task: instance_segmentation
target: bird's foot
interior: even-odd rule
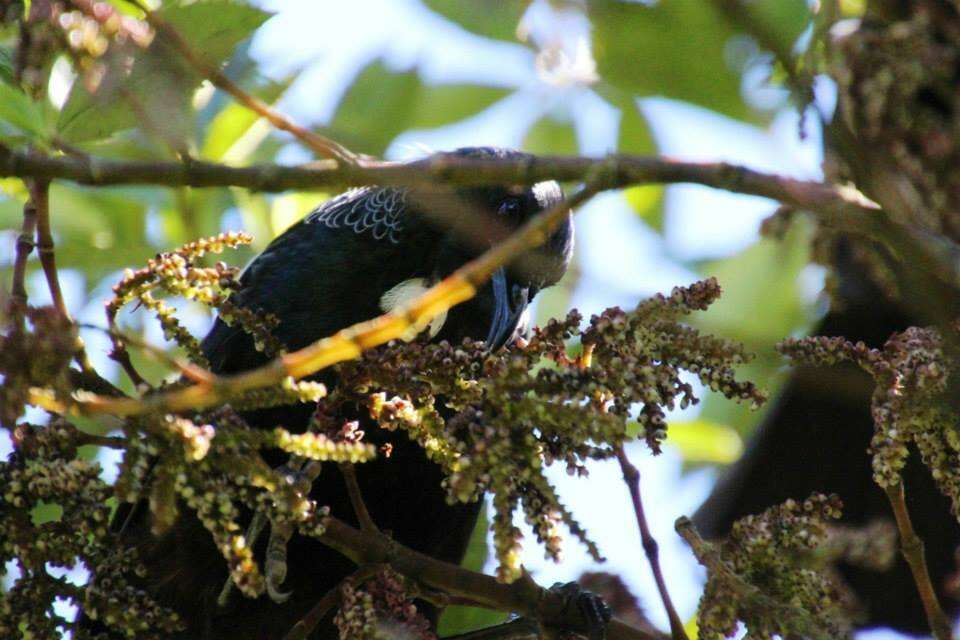
[[[266,590],[269,597],[274,603],[281,604],[287,601],[293,592],[282,592],[279,588],[286,578],[287,572],[287,545],[293,532],[293,527],[289,524],[283,524],[271,523],[271,530],[266,552],[265,573]]]
[[[248,545],[255,546],[266,524],[270,523],[270,534],[266,553],[265,572],[267,596],[274,602],[279,604],[287,601],[293,592],[282,592],[279,588],[286,578],[287,570],[287,545],[294,529],[289,523],[279,524],[271,522],[264,511],[258,510],[254,515],[247,529],[245,537]],[[302,498],[308,495],[322,467],[319,462],[291,456],[290,460],[275,469],[287,483],[293,487],[297,495]],[[228,577],[218,597],[218,607],[227,607],[234,585],[232,578]]]
[[[287,575],[287,545],[294,532],[294,526],[289,522],[278,522],[270,521],[271,525],[265,560],[265,578],[267,595],[274,603],[281,604],[288,600],[292,593],[279,590]],[[306,499],[313,485],[321,470],[321,463],[292,456],[289,461],[276,470],[281,473],[288,484],[294,488],[298,500]]]
[[[612,617],[612,612],[600,596],[584,589],[576,581],[567,583],[556,583],[549,590],[549,594],[559,597],[559,609],[551,621],[551,625],[561,638],[572,634],[584,636],[590,640],[605,640],[607,625]]]

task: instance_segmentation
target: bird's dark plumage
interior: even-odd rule
[[[483,215],[484,224],[514,229],[539,212],[559,202],[562,194],[557,183],[542,183],[531,188],[483,187],[428,193],[412,188],[366,187],[349,191],[328,201],[273,241],[245,270],[232,300],[245,307],[273,314],[280,321],[274,333],[288,350],[297,349],[355,323],[375,317],[403,297],[438,281],[490,246],[484,239],[461,237],[442,221],[469,215]],[[229,607],[219,608],[216,601],[227,576],[223,560],[197,518],[184,512],[170,531],[157,539],[150,532],[148,509],[136,509],[122,536],[125,543],[138,546],[148,570],[146,585],[162,603],[175,608],[189,625],[184,638],[281,638],[325,592],[353,570],[352,563],[318,542],[295,535],[288,547],[288,575],[282,589],[293,592],[289,601],[279,605],[264,597],[250,601],[235,593]],[[393,444],[392,457],[357,466],[359,484],[376,524],[401,543],[449,562],[460,562],[477,515],[478,504],[447,505],[440,471],[408,437],[378,430],[362,407],[337,418],[360,421],[369,442]],[[534,269],[503,268],[473,299],[449,311],[444,322],[430,327],[437,340],[487,339],[493,349],[512,340],[522,329],[525,308],[539,290],[556,282],[563,275],[572,251],[572,225],[569,218],[537,253]],[[218,374],[245,370],[265,362],[250,336],[218,319],[201,346]],[[310,496],[347,522],[355,520],[339,470],[332,466],[321,473]],[[245,417],[255,426],[267,428],[280,424],[291,430],[304,430],[314,407],[302,405],[253,412]],[[500,157],[518,154],[507,150],[476,148],[452,152],[461,156]],[[329,621],[318,628],[314,638],[334,637]],[[333,386],[337,382],[327,373],[322,380]]]

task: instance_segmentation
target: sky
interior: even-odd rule
[[[386,156],[399,159],[422,155],[425,149],[441,150],[477,144],[519,147],[529,126],[544,114],[575,124],[581,154],[601,155],[615,148],[618,113],[578,80],[590,75],[589,61],[582,56],[582,46],[589,41],[588,25],[574,13],[557,14],[539,1],[526,16],[532,39],[562,39],[570,63],[547,80],[537,73],[535,57],[529,47],[478,37],[424,8],[417,0],[263,0],[259,5],[277,13],[256,35],[249,50],[268,76],[278,79],[297,74],[297,78],[278,107],[306,125],[329,123],[337,103],[355,75],[377,57],[394,71],[416,70],[427,83],[483,83],[515,90],[478,116],[438,129],[405,132],[390,145]],[[615,304],[630,308],[644,297],[699,278],[684,263],[732,255],[756,241],[761,220],[773,212],[776,204],[766,199],[727,193],[698,186],[669,186],[666,197],[667,217],[663,238],[644,225],[619,193],[601,194],[579,210],[576,217],[577,259],[582,275],[569,301],[587,316]],[[800,178],[820,178],[820,139],[814,123],[808,126],[806,140],[799,139],[797,114],[783,110],[766,129],[757,128],[687,104],[649,96],[638,103],[663,154],[689,160],[724,160]],[[588,480],[570,478],[559,468],[551,476],[568,506],[597,542],[609,561],[605,568],[620,573],[637,594],[653,621],[663,628],[668,627],[640,543],[626,489],[615,463],[596,463]],[[681,459],[668,443],[664,454],[655,458],[638,444],[627,451],[641,472],[644,499],[654,535],[659,540],[665,576],[682,619],[694,614],[704,575],[672,528],[676,517],[691,514],[709,491],[714,478],[710,471],[681,474]],[[529,534],[524,562],[541,584],[572,580],[586,569],[596,568],[575,541],[569,541],[562,566],[546,561]],[[63,278],[69,307],[79,319],[99,322],[109,287],[103,287],[87,300],[81,300],[82,280],[68,273]],[[85,335],[97,365],[110,368],[102,335],[89,333]],[[38,277],[31,281],[31,298],[41,303],[47,295]],[[282,154],[290,162],[309,159],[292,144]],[[815,276],[807,303],[813,304],[819,284]],[[107,474],[114,474],[113,459],[103,458]],[[0,455],[10,445],[0,440]],[[829,102],[829,86],[820,93]],[[160,344],[159,332],[150,338]]]

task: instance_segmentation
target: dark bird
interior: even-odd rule
[[[515,229],[534,215],[562,201],[562,191],[555,181],[524,187],[460,188],[446,192],[371,186],[350,190],[326,202],[274,240],[244,271],[232,300],[248,308],[272,314],[280,321],[273,334],[289,349],[297,349],[355,323],[373,318],[420,293],[489,247],[489,241],[450,230],[469,217],[474,229]],[[150,533],[149,510],[140,506],[128,520],[122,535],[123,543],[136,546],[147,569],[145,584],[159,602],[176,610],[188,626],[182,638],[281,638],[331,588],[355,569],[350,561],[315,540],[295,535],[288,544],[288,573],[282,589],[293,594],[281,605],[264,596],[252,601],[235,593],[226,608],[216,602],[227,578],[224,560],[197,518],[183,509],[175,525],[159,538]],[[369,442],[393,444],[392,456],[357,466],[358,482],[375,524],[403,544],[448,562],[460,563],[478,513],[479,503],[448,505],[440,471],[409,438],[380,430],[359,406],[343,420],[360,420]],[[524,330],[527,306],[540,290],[556,283],[565,271],[572,253],[573,229],[569,216],[540,249],[529,252],[530,266],[500,268],[475,297],[438,318],[426,329],[434,339],[457,343],[466,338],[485,341],[490,350],[508,344]],[[201,346],[216,373],[234,373],[262,364],[266,357],[255,349],[250,336],[218,319]],[[333,470],[320,474],[310,496],[338,517],[356,524],[342,476]],[[314,408],[307,404],[253,412],[244,416],[252,425],[268,429],[280,424],[293,431],[304,431]],[[487,148],[464,148],[451,153],[456,157],[495,158],[523,156],[519,152]],[[311,637],[337,637],[329,619]],[[328,374],[320,379],[329,385],[337,383]]]

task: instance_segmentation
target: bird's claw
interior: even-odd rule
[[[612,617],[612,611],[600,596],[584,589],[576,581],[566,583],[555,583],[548,591],[560,596],[562,604],[560,618],[574,622],[578,628],[570,629],[591,640],[605,640],[606,636],[607,625]]]

